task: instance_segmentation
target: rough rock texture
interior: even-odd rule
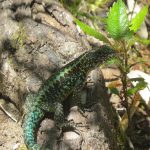
[[[37,91],[44,80],[45,80],[58,69],[80,55],[82,53],[91,49],[91,47],[86,39],[85,35],[80,31],[77,28],[73,21],[73,18],[69,12],[65,10],[59,2],[50,0],[1,0],[0,3],[0,74],[0,98],[5,100],[8,102],[12,101],[21,113],[26,96],[28,93]],[[87,98],[87,101],[95,101],[95,105],[91,105],[91,112],[86,111],[87,118],[83,117],[77,110],[76,107],[71,108],[68,116],[69,108],[66,112],[67,119],[72,119],[76,122],[81,122],[89,126],[77,129],[81,132],[81,134],[71,131],[64,132],[64,133],[58,141],[57,136],[57,131],[53,130],[54,124],[52,117],[48,115],[46,119],[42,122],[38,134],[38,143],[42,144],[45,147],[53,147],[53,149],[67,150],[68,149],[81,149],[85,150],[90,149],[95,150],[99,149],[110,150],[110,149],[114,150],[118,149],[117,145],[114,125],[112,119],[112,111],[108,101],[109,97],[103,83],[102,74],[97,71],[94,74],[94,71],[90,77],[91,81],[87,83],[87,87],[83,91],[83,99]],[[0,149],[12,149],[23,143],[22,132],[19,124],[13,123],[9,118],[8,122],[2,124],[0,128],[0,135],[2,135],[0,139]],[[16,135],[16,138],[12,138],[8,141],[5,140],[7,136],[11,137],[11,132],[4,134],[3,130],[9,130],[12,126],[12,133]],[[19,130],[14,130],[14,125]]]

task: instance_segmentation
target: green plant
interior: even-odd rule
[[[131,84],[131,79],[130,81],[127,77],[127,75],[131,69],[133,65],[129,60],[131,59],[131,54],[137,52],[132,48],[136,41],[137,42],[144,44],[150,44],[150,40],[149,39],[147,40],[139,38],[136,34],[137,31],[140,27],[148,11],[148,6],[143,7],[139,13],[130,21],[129,22],[126,6],[122,0],[119,0],[113,4],[108,13],[108,15],[106,19],[106,25],[107,37],[105,36],[101,33],[90,27],[77,19],[75,19],[76,24],[87,34],[96,38],[103,42],[108,44],[115,49],[118,54],[118,58],[115,61],[121,73],[120,79],[121,79],[122,86],[122,90],[120,91],[115,87],[110,88],[111,92],[117,95],[122,99],[124,100],[126,109],[127,109],[127,112],[124,118],[122,118],[122,122],[120,124],[123,134],[124,134],[128,126],[128,124],[133,115],[135,111],[135,110],[139,104],[139,100],[137,94],[138,91],[146,87],[147,83],[143,80],[145,79],[138,78],[132,79],[132,80],[140,82],[134,87],[130,87],[127,85]],[[129,99],[132,99],[132,104],[134,105],[129,105]]]

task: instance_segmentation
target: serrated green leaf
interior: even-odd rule
[[[75,22],[83,31],[84,32],[89,35],[94,37],[100,40],[101,41],[106,42],[104,43],[109,43],[110,45],[110,41],[102,34],[89,26],[75,18],[74,20]]]
[[[145,80],[141,78],[141,80],[139,77],[139,82],[140,80],[139,84],[138,82],[136,86],[129,89],[128,88],[127,95],[130,96],[134,94],[140,90],[144,89],[147,85],[147,82],[143,81]],[[138,78],[134,78],[133,80],[136,79],[134,80],[138,80]]]
[[[113,87],[110,88],[111,93],[115,94],[119,96],[119,90],[117,88]]]
[[[135,32],[139,29],[141,25],[144,20],[144,19],[148,12],[148,6],[144,6],[146,7],[143,7],[137,15],[132,19],[130,23],[130,27],[129,27],[131,31]]]
[[[146,45],[150,44],[150,39],[143,39],[139,37],[135,37],[135,41],[136,41],[142,44]]]
[[[106,28],[112,38],[117,39],[119,39],[125,37],[129,31],[129,23],[127,14],[126,10],[127,10],[125,5],[123,1],[122,0],[118,0],[118,1],[114,3],[108,14],[107,22],[107,26]]]

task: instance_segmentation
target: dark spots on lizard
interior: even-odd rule
[[[62,76],[60,76],[60,84],[64,79],[64,77]],[[65,74],[64,75],[65,77]]]

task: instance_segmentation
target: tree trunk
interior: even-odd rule
[[[54,72],[83,53],[92,49],[85,36],[77,27],[74,23],[72,15],[67,11],[63,7],[59,2],[50,0],[7,0],[1,0],[0,3],[0,75],[0,101],[12,102],[18,109],[20,113],[26,97],[30,92],[36,92],[44,81]],[[38,134],[37,142],[45,147],[62,150],[69,149],[95,150],[99,149],[110,150],[118,150],[117,141],[117,136],[113,121],[112,111],[102,75],[99,69],[91,72],[89,79],[90,82],[87,81],[87,85],[83,91],[83,98],[90,102],[95,102],[91,108],[91,112],[86,111],[85,113],[87,117],[83,117],[77,110],[76,107],[72,107],[68,115],[68,110],[64,102],[64,108],[66,108],[66,117],[75,121],[73,122],[81,122],[89,126],[87,127],[78,128],[81,134],[71,131],[64,132],[64,133],[58,141],[56,131],[52,129],[54,125],[53,118],[48,115],[47,118],[42,121]],[[0,133],[2,136],[0,139],[0,149],[12,149],[13,145],[9,142],[23,144],[23,138],[21,128],[18,133],[19,124],[15,124],[13,129],[12,120],[8,120],[9,124],[5,130],[8,131],[7,135],[3,135],[3,125],[7,125],[2,122]],[[19,137],[9,138],[6,142],[4,136],[10,136],[12,134]],[[17,112],[15,117],[19,119],[19,115]],[[10,127],[13,130],[9,133]],[[14,141],[18,138],[18,142]]]

